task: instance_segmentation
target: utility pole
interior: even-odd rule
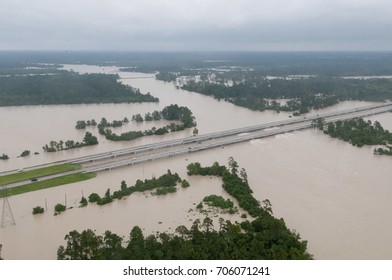
[[[3,197],[3,204],[2,211],[1,226],[2,228],[5,227],[6,223],[8,222],[13,225],[17,224],[15,222],[15,221],[11,208],[8,198],[7,188],[4,186],[2,187]]]

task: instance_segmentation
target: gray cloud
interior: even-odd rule
[[[388,0],[328,0],[197,0],[85,0],[81,1],[71,0],[64,1],[54,0],[0,0],[0,49],[53,49],[58,50],[67,49],[102,50],[288,50],[292,49],[315,50],[392,50],[392,37],[390,33],[392,26],[392,2]]]

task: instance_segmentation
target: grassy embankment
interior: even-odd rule
[[[58,186],[72,183],[87,180],[96,177],[96,173],[75,173],[77,174],[73,174],[64,176],[43,181],[37,182],[36,182],[18,187],[12,188],[7,190],[7,195],[10,196],[16,195],[28,192],[36,191],[39,190]],[[0,193],[0,198],[3,197],[3,193]]]
[[[2,185],[19,182],[34,179],[32,178],[37,178],[49,175],[57,174],[59,173],[80,169],[81,167],[80,165],[72,164],[59,164],[61,165],[56,165],[48,167],[40,168],[32,170],[21,172],[16,173],[3,176],[0,176],[0,185]]]
[[[8,189],[6,194],[9,196],[16,195],[24,193],[53,187],[67,184],[90,179],[95,177],[97,174],[89,173],[76,173],[74,174],[68,175],[43,181],[34,182],[32,183],[17,187]],[[63,164],[54,166],[37,169],[3,176],[0,177],[0,185],[1,185],[30,180],[33,178],[37,178],[41,177],[79,169],[82,167],[80,165],[70,164]],[[0,198],[4,196],[3,192],[0,192]]]

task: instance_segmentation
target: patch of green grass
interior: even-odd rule
[[[0,176],[0,185],[2,185],[29,180],[33,178],[38,178],[44,176],[55,174],[68,171],[76,170],[81,168],[81,165],[71,164],[60,164],[62,165],[58,165],[47,167],[41,168],[27,171],[11,174],[3,176]]]
[[[58,186],[72,183],[87,180],[96,177],[96,173],[75,173],[77,174],[73,174],[64,176],[43,181],[33,183],[13,188],[8,189],[7,191],[7,195],[9,196],[18,195],[23,193],[35,191],[39,190]],[[2,192],[0,194],[0,198],[4,196]]]

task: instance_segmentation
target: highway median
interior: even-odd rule
[[[46,180],[35,182],[28,184],[12,188],[7,189],[7,196],[12,196],[30,192],[54,187],[68,184],[86,180],[91,179],[96,177],[96,173],[85,173],[79,172],[81,173],[77,173],[63,176]],[[0,194],[0,198],[4,197],[5,194],[3,190]]]
[[[75,164],[71,164],[67,163],[65,164],[55,165],[47,167],[39,168],[31,170],[25,171],[21,169],[17,172],[9,175],[0,176],[0,185],[5,185],[34,179],[50,175],[76,170],[81,168],[81,165]]]

